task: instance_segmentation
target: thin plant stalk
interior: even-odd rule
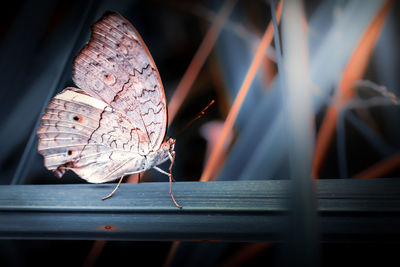
[[[200,181],[207,181],[211,179],[215,174],[217,170],[217,163],[220,156],[223,152],[223,148],[228,146],[225,143],[230,132],[232,131],[234,123],[248,91],[253,80],[262,62],[265,55],[265,51],[271,42],[273,38],[274,31],[273,27],[272,22],[270,22],[264,34],[260,44],[257,49],[256,54],[252,62],[243,82],[226,119],[224,125],[223,129],[219,137],[216,145],[212,152],[210,157],[206,165],[201,178],[200,177]],[[280,1],[277,10],[276,16],[278,20],[280,19],[282,7],[282,1]]]

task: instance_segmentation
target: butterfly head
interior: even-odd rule
[[[168,137],[164,143],[163,142],[164,149],[171,153],[174,151],[175,143],[176,140],[170,137],[169,138]]]

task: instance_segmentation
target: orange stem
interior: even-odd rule
[[[389,158],[377,163],[362,171],[355,175],[354,178],[375,178],[382,177],[390,172],[395,170],[400,167],[400,153],[398,153],[393,156]]]
[[[211,176],[215,174],[217,168],[217,164],[218,160],[223,153],[223,147],[227,147],[225,143],[229,134],[232,130],[233,126],[248,90],[261,64],[264,57],[265,51],[272,40],[274,32],[272,22],[270,22],[266,30],[259,46],[256,52],[256,54],[247,73],[242,85],[237,95],[226,119],[224,125],[223,129],[219,137],[215,147],[212,152],[210,157],[206,165],[200,181],[206,181],[210,180]],[[281,0],[277,9],[277,19],[279,22],[280,18],[282,5],[282,1]]]
[[[233,254],[228,260],[224,262],[219,266],[224,267],[242,266],[248,264],[252,259],[258,255],[262,254],[264,252],[270,247],[270,243],[249,243],[251,244],[246,244],[238,251]]]
[[[91,249],[88,255],[85,260],[84,264],[82,265],[85,267],[95,266],[96,263],[101,254],[104,249],[105,245],[106,245],[107,241],[103,240],[95,240],[93,244]]]
[[[206,59],[210,53],[213,46],[227,19],[237,0],[226,0],[221,10],[215,19],[212,24],[195,54],[193,58],[185,72],[179,84],[172,97],[168,106],[168,120],[171,124],[178,110],[182,104],[194,82],[204,64]]]
[[[174,256],[175,255],[178,248],[180,244],[180,241],[174,241],[172,244],[166,259],[163,266],[165,267],[169,267],[170,266]]]

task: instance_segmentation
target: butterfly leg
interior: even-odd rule
[[[156,166],[153,167],[153,168],[161,173],[162,173],[168,176],[169,178],[169,182],[170,188],[169,192],[172,199],[174,203],[177,207],[181,209],[183,207],[179,205],[176,201],[172,193],[172,179],[173,179],[171,174],[166,172],[165,171],[161,169]]]
[[[175,200],[172,193],[172,181],[175,182],[176,182],[172,175],[172,167],[174,163],[175,157],[175,152],[174,150],[171,154],[169,151],[168,155],[171,162],[169,169],[169,176],[170,190],[170,194],[176,206],[181,209],[182,208]]]
[[[174,163],[175,157],[175,152],[174,150],[171,154],[169,151],[168,155],[171,162],[169,169],[170,174],[170,178],[171,177],[173,182],[175,182],[177,181],[173,178],[172,173],[172,167]]]
[[[113,191],[108,195],[102,198],[102,200],[105,200],[113,196],[113,195],[119,187],[122,181],[124,176],[122,176],[119,181],[117,185]]]

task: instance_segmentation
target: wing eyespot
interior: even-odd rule
[[[72,149],[68,149],[67,151],[67,155],[71,158],[73,158],[77,155],[77,151]]]
[[[83,118],[79,116],[75,115],[73,118],[74,121],[81,122],[83,121]]]

